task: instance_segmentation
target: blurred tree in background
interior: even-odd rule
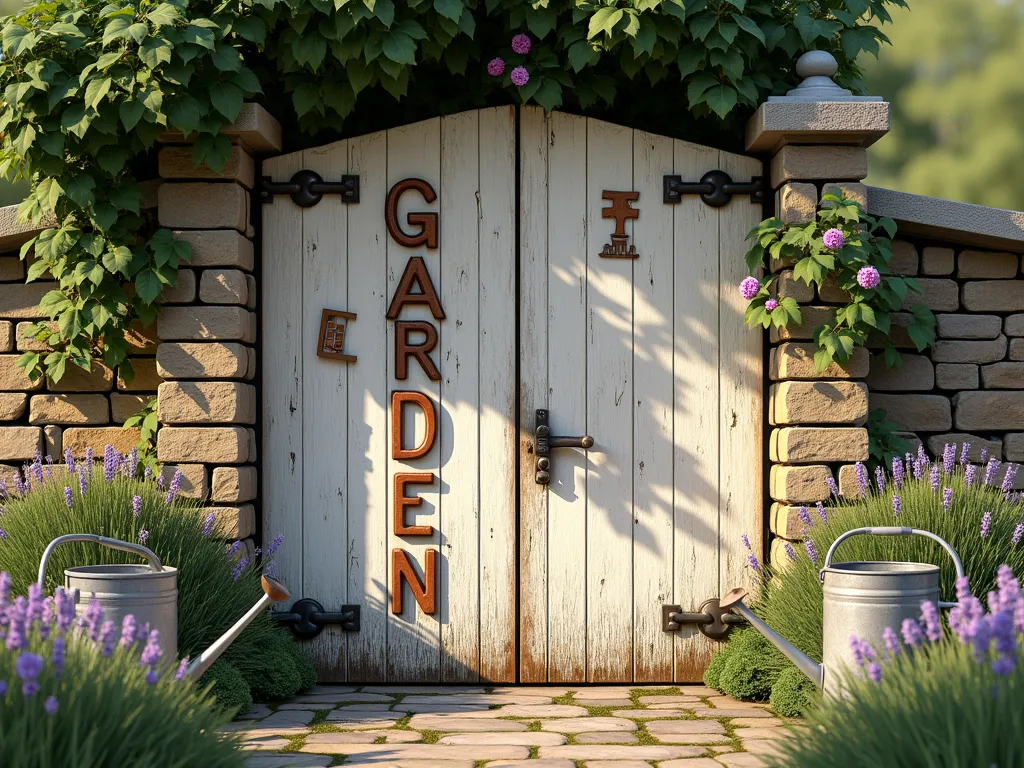
[[[869,94],[882,96],[892,104],[892,130],[870,150],[870,184],[921,194],[997,207],[1024,210],[1024,174],[1020,170],[1024,149],[1024,79],[1020,75],[1024,59],[1024,0],[909,0],[911,10],[893,9],[893,23],[884,28],[893,45],[882,47],[879,58],[861,57]]]

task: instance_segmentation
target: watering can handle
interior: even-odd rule
[[[93,534],[68,534],[54,539],[45,549],[41,559],[38,573],[37,584],[42,588],[44,584],[45,574],[48,561],[54,549],[61,544],[74,541],[83,542],[94,542],[117,550],[136,553],[146,558],[152,570],[158,573],[164,569],[158,556],[150,549],[142,545],[109,538]]]
[[[882,536],[893,536],[920,535],[931,539],[943,547],[953,560],[958,579],[965,576],[963,565],[961,560],[951,545],[935,534],[928,531],[906,527],[863,527],[850,530],[840,535],[830,547],[826,555],[823,567],[819,574],[820,579],[824,581],[824,572],[831,564],[832,557],[839,544],[846,539],[856,535],[866,534]],[[950,608],[956,606],[957,602],[949,602],[939,601],[938,608]]]

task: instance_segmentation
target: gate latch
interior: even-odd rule
[[[765,198],[765,183],[763,177],[755,176],[748,182],[734,182],[729,174],[721,170],[708,171],[698,182],[683,182],[681,175],[663,175],[663,203],[668,204],[679,204],[683,195],[699,195],[704,203],[711,207],[721,207],[729,203],[734,195],[749,195],[751,204],[762,204]]]
[[[548,410],[538,408],[535,412],[535,438],[534,451],[536,458],[535,471],[536,469],[535,480],[537,484],[546,485],[550,483],[550,450],[554,448],[567,447],[588,449],[592,447],[594,443],[593,437],[586,435],[577,437],[551,436],[548,424]]]
[[[675,632],[685,625],[695,625],[702,634],[711,639],[719,641],[723,640],[727,637],[733,626],[746,622],[741,616],[734,614],[727,608],[720,607],[718,598],[712,598],[701,604],[699,612],[683,612],[680,605],[662,605],[662,630],[668,632]]]
[[[311,207],[317,204],[325,194],[340,194],[341,202],[351,204],[360,202],[360,177],[356,175],[343,175],[341,182],[325,182],[317,172],[308,169],[297,171],[288,182],[274,182],[269,176],[262,177],[259,189],[260,201],[264,204],[272,204],[276,195],[289,195],[299,207]]]
[[[341,605],[341,612],[327,612],[318,601],[308,598],[302,598],[294,603],[288,611],[273,611],[270,615],[272,620],[289,627],[295,636],[302,639],[310,639],[317,636],[327,624],[339,624],[344,631],[355,632],[360,631],[360,605]]]

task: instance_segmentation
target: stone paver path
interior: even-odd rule
[[[249,768],[319,768],[329,766],[364,766],[370,768],[658,768],[758,768],[799,723],[776,717],[766,705],[738,702],[703,686],[647,687],[543,687],[341,686],[319,685],[307,693],[275,706],[257,705],[252,712],[223,729],[242,734]]]

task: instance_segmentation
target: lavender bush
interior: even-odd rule
[[[0,488],[0,566],[10,573],[15,591],[24,593],[35,580],[41,553],[52,539],[67,533],[94,533],[117,539],[140,542],[154,550],[166,564],[178,568],[178,653],[194,656],[204,650],[258,600],[262,592],[259,582],[261,571],[273,572],[273,553],[283,542],[278,536],[252,564],[237,543],[229,547],[219,538],[215,517],[181,494],[182,475],[154,473],[137,463],[134,452],[124,457],[108,446],[101,465],[88,460],[76,462],[68,455],[64,463],[52,465],[38,459]],[[254,697],[264,700],[283,698],[315,683],[315,672],[287,631],[274,625],[266,615],[257,617],[228,649],[222,659],[239,669]],[[68,543],[56,549],[48,567],[46,589],[48,593],[62,583],[63,569],[74,566],[137,562],[139,557],[89,543]],[[229,692],[218,685],[215,694],[244,709],[250,690]]]
[[[987,606],[971,594],[968,578],[956,583],[957,606],[948,613],[948,625],[933,603],[923,603],[920,621],[906,620],[900,628],[890,627],[885,632],[885,648],[875,648],[855,637],[850,640],[860,669],[848,670],[844,682],[848,696],[829,700],[811,712],[807,727],[799,737],[783,742],[781,753],[768,762],[778,768],[806,768],[839,765],[849,768],[958,768],[968,766],[1007,768],[1021,764],[1024,753],[1024,668],[1019,662],[1018,651],[1024,631],[1024,596],[1010,566],[999,567],[995,588],[988,593]]]
[[[215,768],[241,766],[245,763],[234,736],[216,733],[227,717],[206,691],[184,678],[184,667],[162,658],[158,633],[139,626],[128,616],[120,628],[105,619],[101,608],[94,602],[77,619],[71,598],[59,587],[51,598],[33,585],[27,596],[11,598],[11,577],[0,571],[0,764],[6,768],[105,768],[109,766],[143,765],[158,768],[194,765]]]

